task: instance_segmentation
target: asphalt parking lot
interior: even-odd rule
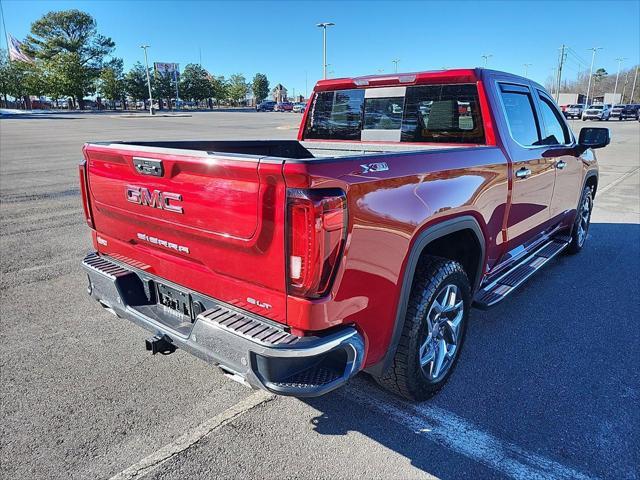
[[[461,361],[447,386],[431,401],[414,406],[385,394],[363,373],[344,388],[318,399],[300,400],[254,392],[224,377],[218,370],[180,351],[170,356],[149,355],[142,344],[148,333],[107,313],[86,295],[86,281],[79,264],[91,247],[80,204],[76,170],[83,141],[119,140],[295,138],[300,115],[288,113],[219,112],[194,114],[190,117],[134,118],[113,115],[69,114],[0,118],[0,220],[1,224],[0,357],[1,376],[0,477],[9,479],[92,478],[182,479],[187,478],[487,478],[636,479],[640,477],[640,132],[638,121],[606,122],[614,137],[611,146],[599,152],[601,175],[588,243],[583,253],[556,259],[510,298],[489,311],[474,311]],[[587,123],[571,121],[576,132]]]

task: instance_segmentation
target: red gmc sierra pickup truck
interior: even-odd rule
[[[110,312],[152,331],[145,347],[153,352],[170,353],[179,347],[215,365],[236,380],[283,395],[318,396],[340,386],[364,369],[385,387],[415,401],[429,397],[447,381],[461,352],[471,307],[494,306],[560,252],[578,253],[586,239],[599,176],[594,150],[610,143],[608,129],[583,128],[577,141],[559,109],[542,86],[519,76],[483,69],[454,70],[323,80],[316,85],[301,123],[297,141],[183,141],[86,143],[80,173],[83,206],[95,250],[84,259],[89,294]]]

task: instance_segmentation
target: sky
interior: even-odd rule
[[[315,25],[319,22],[335,22],[328,30],[328,68],[331,78],[395,72],[392,60],[399,59],[398,72],[409,72],[484,65],[482,55],[490,55],[487,67],[519,74],[525,73],[523,64],[528,63],[528,76],[542,84],[554,72],[562,43],[571,47],[565,70],[568,79],[590,66],[592,47],[603,47],[597,53],[595,66],[615,75],[618,68],[617,58],[624,58],[623,68],[640,62],[640,0],[616,1],[525,1],[483,2],[479,1],[421,2],[383,1],[335,2],[287,1],[265,2],[95,0],[91,1],[55,1],[1,0],[6,30],[18,40],[29,34],[30,24],[48,11],[76,8],[90,13],[97,21],[99,32],[112,38],[116,44],[115,56],[123,58],[127,69],[138,61],[145,62],[140,44],[149,44],[149,61],[177,62],[182,70],[187,63],[199,63],[215,76],[242,73],[249,81],[257,71],[266,74],[272,86],[280,82],[292,93],[310,92],[315,82],[322,77],[322,30]],[[4,31],[0,46],[7,48]]]

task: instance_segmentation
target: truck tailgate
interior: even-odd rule
[[[281,170],[281,160],[250,155],[218,154],[194,150],[176,150],[121,144],[88,144],[83,148],[87,163],[87,180],[95,232],[95,244],[99,251],[141,265],[151,273],[209,296],[246,309],[280,322],[285,322],[285,304],[284,216],[286,201],[286,192]]]

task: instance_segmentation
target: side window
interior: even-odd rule
[[[520,86],[501,84],[500,86],[502,99],[511,136],[520,144],[524,146],[532,146],[541,145],[541,140],[539,126],[534,112],[533,101],[528,89]]]
[[[550,99],[540,92],[538,92],[541,108],[541,112],[544,124],[545,132],[542,144],[546,145],[571,144],[571,138],[567,127],[565,123],[560,117],[560,115]]]
[[[352,89],[324,92],[319,92],[315,95],[305,129],[305,138],[320,139],[360,140],[360,133],[362,126],[362,113],[364,97],[364,89]]]

